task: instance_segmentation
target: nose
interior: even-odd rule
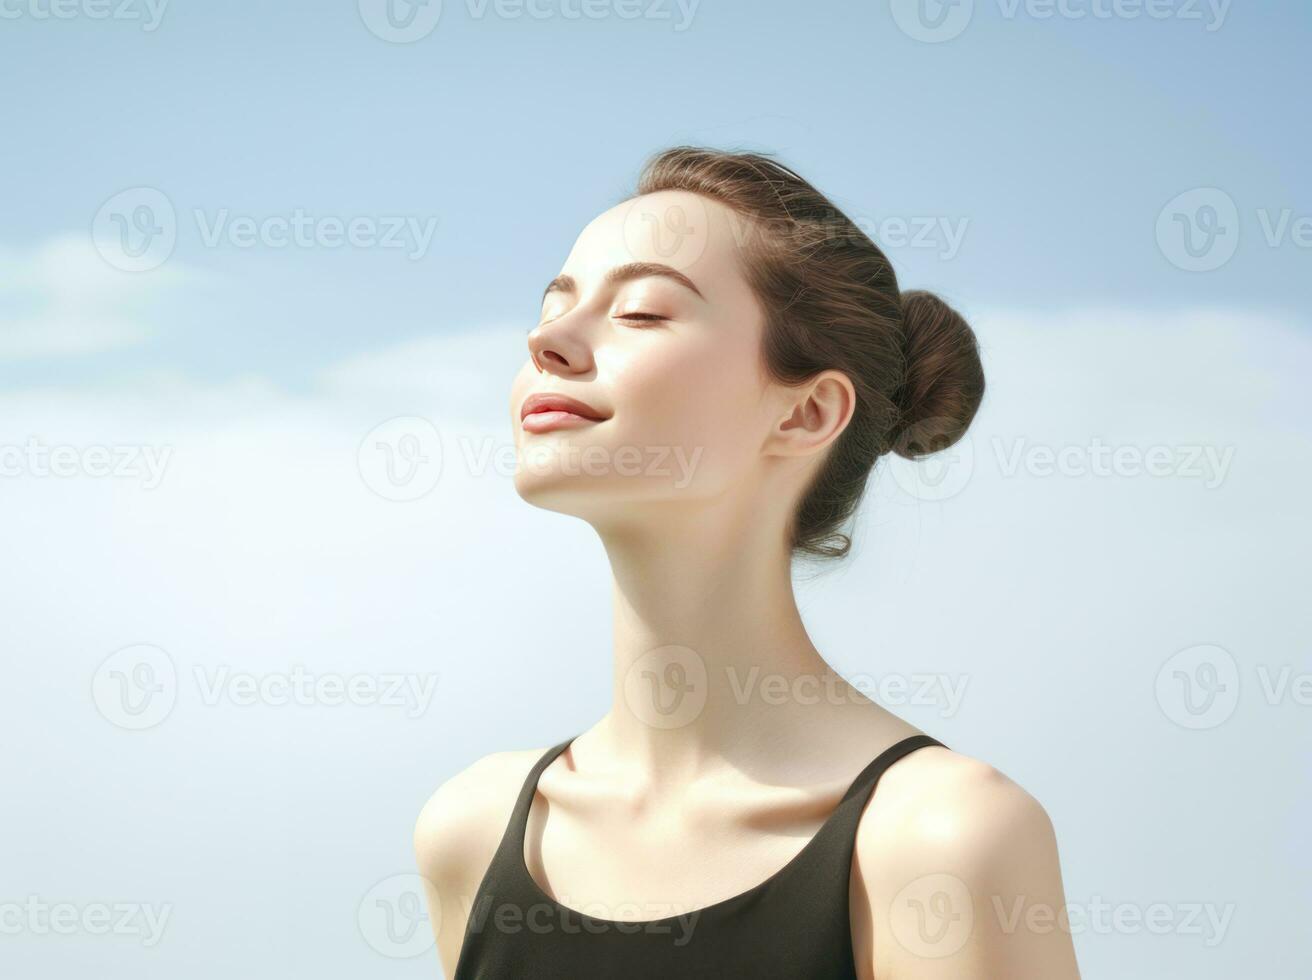
[[[545,324],[540,324],[529,333],[528,342],[531,358],[539,371],[565,377],[586,374],[594,369],[593,350],[579,320],[568,313]]]

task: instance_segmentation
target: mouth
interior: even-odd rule
[[[527,396],[520,409],[521,426],[525,431],[537,433],[562,428],[591,425],[611,417],[584,402],[563,395],[547,393],[538,393]]]

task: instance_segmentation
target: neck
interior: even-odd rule
[[[645,768],[677,779],[741,754],[737,747],[785,739],[810,717],[789,693],[800,683],[832,683],[837,678],[813,645],[802,622],[793,590],[789,549],[782,536],[766,535],[749,509],[731,520],[689,517],[652,528],[601,531],[613,572],[613,689],[611,710],[600,727],[610,751]]]

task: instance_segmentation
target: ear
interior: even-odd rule
[[[767,450],[776,455],[803,456],[822,451],[838,438],[850,421],[855,408],[855,390],[849,378],[838,370],[829,370],[820,373],[801,386],[786,389],[788,412],[772,431]]]

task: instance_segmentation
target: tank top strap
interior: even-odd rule
[[[849,806],[852,801],[864,803],[885,771],[902,758],[914,751],[924,747],[933,746],[943,747],[943,743],[929,735],[917,734],[898,741],[875,757],[857,776],[840,802],[840,806]]]
[[[882,751],[856,776],[840,801],[811,841],[771,881],[771,885],[795,874],[810,874],[825,868],[833,869],[850,866],[857,831],[865,806],[881,777],[894,763],[920,748],[944,745],[930,735],[918,734],[903,739]],[[511,871],[516,877],[520,877],[529,814],[541,774],[577,737],[572,736],[545,751],[526,775],[498,849],[496,864]]]
[[[576,736],[571,737],[546,750],[529,771],[522,785],[502,841],[502,846],[517,846],[517,853],[522,853],[527,826],[528,817],[535,794],[540,776],[547,766],[573,742]]]
[[[934,746],[943,747],[943,743],[929,735],[917,734],[898,741],[879,754],[856,776],[823,829],[827,831],[835,824],[839,831],[855,831],[866,802],[885,771],[906,755],[923,747]],[[578,736],[572,736],[545,751],[526,775],[515,804],[507,830],[507,842],[516,837],[522,848],[528,816],[541,774]]]
[[[931,746],[946,747],[930,735],[918,734],[904,738],[879,753],[855,778],[817,836],[817,849],[836,860],[843,867],[850,866],[857,831],[865,808],[880,779],[891,766],[914,751]]]

